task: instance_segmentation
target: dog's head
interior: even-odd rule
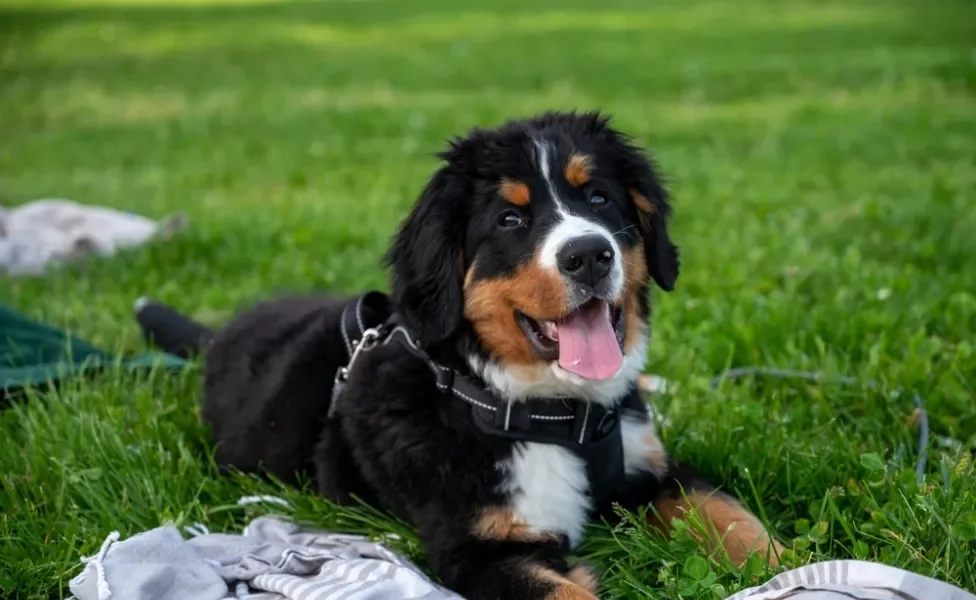
[[[404,221],[387,258],[393,270],[393,296],[402,315],[426,346],[454,344],[466,354],[469,364],[500,393],[510,399],[558,395],[611,402],[627,391],[643,368],[647,348],[648,288],[651,279],[665,290],[672,290],[679,271],[678,253],[668,234],[669,206],[665,190],[646,155],[598,114],[546,114],[530,120],[513,121],[493,130],[476,129],[439,155],[447,163],[431,178],[412,212]]]

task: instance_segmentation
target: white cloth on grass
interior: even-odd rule
[[[85,560],[85,569],[68,584],[76,600],[438,600],[463,600],[459,596],[432,582],[414,565],[382,545],[359,536],[303,529],[295,524],[263,516],[251,522],[242,535],[212,534],[200,525],[192,531],[196,536],[186,541],[174,526],[164,526],[119,542],[117,532],[109,536],[96,555]],[[762,585],[738,592],[726,600],[976,600],[974,595],[946,583],[900,569],[865,561],[841,560],[816,563],[782,573]]]
[[[41,199],[11,208],[0,207],[0,271],[10,276],[42,276],[51,265],[80,261],[89,256],[112,256],[119,250],[141,246],[154,238],[166,238],[186,227],[186,217],[178,214],[157,221],[138,215],[98,206],[83,205],[70,200],[58,199]]]
[[[186,540],[174,526],[163,526],[118,542],[118,534],[109,536],[99,553],[85,560],[84,570],[69,582],[69,587],[76,600],[390,600],[398,599],[461,600],[458,596],[436,584],[402,556],[365,537],[304,529],[295,524],[269,517],[260,517],[249,523],[242,535],[211,533],[199,529],[195,537]]]
[[[726,600],[976,600],[976,596],[952,585],[911,572],[877,563],[853,560],[838,560],[816,563],[782,573],[760,586],[744,590],[732,596]]]

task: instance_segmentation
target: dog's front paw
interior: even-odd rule
[[[565,576],[551,570],[539,568],[536,572],[536,576],[550,584],[551,588],[545,596],[545,600],[599,600],[595,594],[598,584],[597,578],[588,567],[581,565],[573,568]]]
[[[549,593],[545,596],[545,600],[598,600],[598,598],[587,590],[574,584],[570,583],[565,585],[560,585],[556,587]]]

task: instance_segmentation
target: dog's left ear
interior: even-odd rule
[[[670,215],[670,207],[667,201],[667,193],[654,178],[632,185],[628,190],[637,209],[641,225],[641,233],[644,243],[646,260],[649,272],[656,283],[665,291],[673,291],[679,274],[680,264],[678,249],[668,235],[668,219]]]
[[[664,187],[651,159],[637,146],[632,144],[624,135],[609,129],[616,150],[614,162],[618,170],[618,177],[627,189],[636,208],[639,219],[648,270],[655,282],[665,291],[673,290],[680,271],[679,251],[670,238],[668,230],[668,222],[671,212],[667,191]]]
[[[431,178],[411,212],[402,223],[386,258],[386,262],[392,269],[392,296],[397,309],[423,344],[436,344],[447,339],[457,332],[463,320],[463,297],[461,255],[464,239],[462,207],[467,193],[466,178],[452,172],[449,165],[442,168]]]

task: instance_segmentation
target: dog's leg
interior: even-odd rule
[[[751,553],[756,552],[773,567],[778,566],[780,556],[784,550],[783,546],[772,537],[760,520],[731,495],[717,489],[687,469],[676,470],[667,475],[663,489],[652,502],[655,514],[650,518],[651,524],[661,530],[669,529],[672,518],[687,519],[692,513],[699,516],[707,532],[699,541],[712,553],[721,546],[731,562],[741,567]]]
[[[324,419],[319,440],[315,447],[314,461],[315,467],[315,478],[318,490],[321,495],[340,505],[355,505],[362,502],[372,506],[382,506],[375,493],[364,480],[347,441],[342,435],[339,423],[332,419]]]
[[[448,587],[470,600],[483,600],[503,598],[514,600],[596,600],[597,578],[586,565],[569,566],[566,561],[566,540],[554,534],[534,532],[514,519],[511,509],[495,506],[478,511],[467,527],[460,531],[431,531],[425,541],[436,572]]]
[[[419,535],[432,570],[445,586],[469,600],[595,600],[596,579],[586,566],[570,566],[567,560],[569,545],[564,533],[534,528],[518,518],[510,495],[498,491],[500,481],[493,454],[483,448],[466,444],[448,429],[425,427],[402,416],[396,427],[380,431],[364,428],[385,417],[373,403],[362,402],[346,406],[351,410],[362,410],[368,421],[350,420],[344,429],[350,439],[362,441],[350,447],[368,483],[382,503],[394,516],[412,525]],[[386,405],[396,407],[394,396],[383,394]]]
[[[708,533],[700,537],[700,542],[709,552],[723,550],[734,564],[742,565],[753,551],[757,552],[773,566],[777,566],[783,548],[769,533],[759,519],[732,496],[719,490],[689,469],[680,467],[670,459],[657,436],[654,426],[645,409],[624,410],[622,416],[625,462],[628,482],[618,498],[613,499],[629,510],[649,503],[653,508],[650,525],[665,531],[674,518],[686,519],[692,514],[698,514]]]

